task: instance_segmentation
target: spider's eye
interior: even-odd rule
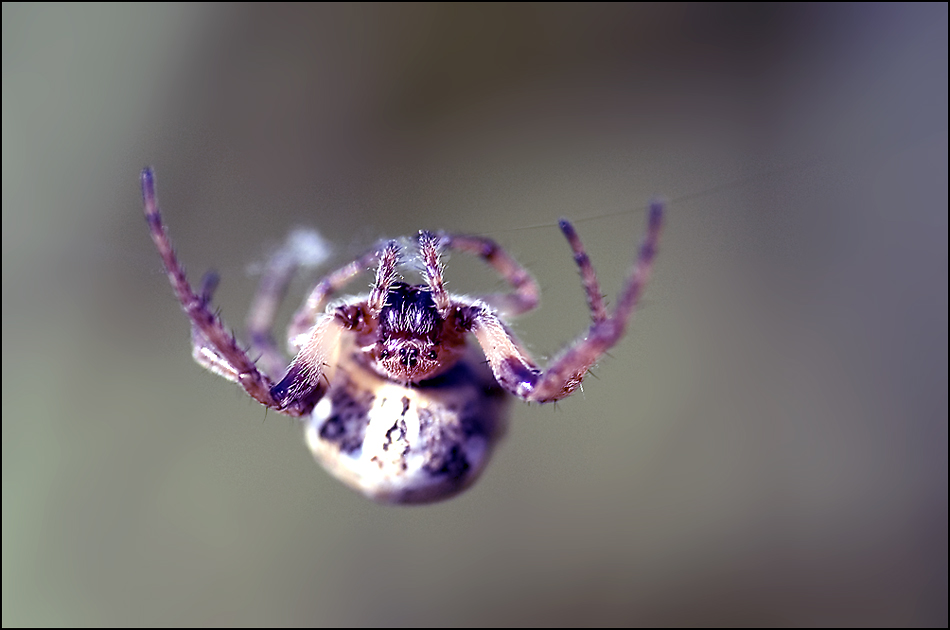
[[[391,353],[387,350],[383,350],[379,353],[380,358],[384,359],[389,357]]]
[[[433,351],[429,351],[428,355],[427,355],[430,360],[434,360],[436,359],[438,355],[436,351],[432,350]]]

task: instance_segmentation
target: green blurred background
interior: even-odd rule
[[[947,5],[319,5],[4,5],[2,230],[3,390],[3,625],[411,625],[416,624],[947,625],[947,136]],[[541,309],[515,325],[537,356],[550,356],[588,321],[576,270],[554,221],[573,217],[610,295],[618,288],[644,225],[644,205],[655,193],[669,198],[668,223],[652,283],[629,334],[576,396],[555,406],[513,406],[510,431],[480,483],[451,502],[413,509],[377,506],[334,481],[314,463],[294,422],[264,410],[190,360],[187,321],[173,298],[141,215],[137,172],[155,166],[165,219],[193,280],[210,267],[223,275],[217,301],[227,322],[239,329],[256,284],[254,268],[293,226],[316,226],[335,246],[338,263],[379,238],[436,228],[492,235],[535,272],[544,290]],[[498,281],[460,254],[449,261],[448,276],[454,291],[494,290]]]

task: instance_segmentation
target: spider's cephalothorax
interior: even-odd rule
[[[269,261],[247,322],[251,346],[259,360],[253,361],[209,307],[216,278],[208,276],[200,292],[193,291],[172,249],[159,212],[151,169],[145,169],[141,176],[146,218],[176,294],[192,323],[193,357],[205,368],[240,385],[266,407],[303,420],[308,444],[326,470],[373,499],[395,503],[423,503],[449,498],[470,485],[480,474],[505,426],[506,393],[526,401],[553,402],[575,392],[592,365],[622,337],[651,271],[662,223],[662,205],[651,204],[646,237],[611,314],[606,310],[595,272],[572,225],[563,219],[559,224],[578,264],[593,322],[582,335],[543,368],[536,364],[502,319],[537,307],[539,290],[531,275],[489,238],[419,232],[417,254],[424,270],[425,284],[411,285],[397,280],[402,252],[395,240],[384,244],[333,272],[317,283],[292,319],[286,341],[294,357],[288,367],[271,334],[274,316],[294,273],[305,264],[305,255],[289,243]],[[471,298],[452,295],[445,290],[440,250],[455,249],[478,255],[512,286],[512,292]],[[375,267],[376,279],[370,294],[336,301],[327,307],[328,299],[359,273]],[[465,344],[471,334],[478,341],[483,359]],[[270,375],[283,373],[276,385]]]
[[[370,352],[379,372],[397,382],[407,383],[417,383],[448,369],[454,361],[449,361],[446,356],[455,346],[464,345],[464,339],[454,329],[445,330],[447,323],[433,301],[431,289],[426,286],[414,286],[398,282],[390,286],[385,304],[379,314],[378,337]]]

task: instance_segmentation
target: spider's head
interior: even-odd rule
[[[451,362],[442,342],[442,337],[445,321],[439,314],[428,286],[415,286],[400,282],[391,284],[386,302],[379,316],[378,341],[373,347],[372,353],[378,369],[391,380],[404,383],[418,382],[435,375],[450,366]]]

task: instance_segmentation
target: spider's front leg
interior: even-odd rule
[[[376,281],[368,300],[341,305],[323,315],[306,332],[290,338],[291,345],[300,348],[282,380],[271,389],[271,395],[283,406],[298,404],[312,398],[326,372],[326,367],[336,364],[342,334],[346,332],[357,333],[366,333],[372,330],[386,301],[389,289],[397,275],[396,270],[400,254],[399,246],[391,240],[376,251],[363,257],[332,274],[314,289],[304,306],[295,317],[302,322],[316,316],[312,313],[312,304],[320,304],[338,283],[355,275],[356,271],[354,266],[368,260],[379,260]]]
[[[320,395],[321,379],[325,373],[326,367],[335,363],[343,332],[354,329],[359,317],[347,307],[340,307],[336,313],[324,315],[311,329],[307,340],[291,363],[283,379],[271,388],[270,394],[281,408],[306,404],[306,401],[315,399],[314,394]]]
[[[193,353],[195,360],[205,368],[227,379],[239,383],[251,397],[268,407],[293,416],[301,415],[307,411],[296,406],[282,408],[270,394],[272,383],[266,374],[260,371],[209,306],[210,299],[217,279],[212,275],[207,276],[200,294],[194,292],[173,249],[159,211],[152,170],[146,167],[141,174],[141,182],[145,215],[152,238],[163,260],[169,280],[183,309],[191,320]]]
[[[650,206],[647,233],[640,247],[637,258],[621,290],[614,311],[608,317],[599,292],[599,286],[592,266],[575,231],[569,222],[562,220],[560,226],[572,247],[581,275],[593,321],[586,333],[561,352],[545,369],[539,369],[521,345],[507,329],[496,313],[477,301],[466,308],[461,318],[463,327],[475,335],[487,358],[497,381],[511,393],[527,401],[550,402],[566,397],[578,388],[591,366],[621,339],[630,320],[651,272],[662,226],[662,205],[657,201]]]
[[[309,332],[323,312],[329,298],[352,280],[359,274],[376,264],[384,250],[380,249],[374,249],[329,274],[314,286],[302,305],[293,316],[288,331],[287,340],[288,348],[295,352],[300,351],[302,336]]]

